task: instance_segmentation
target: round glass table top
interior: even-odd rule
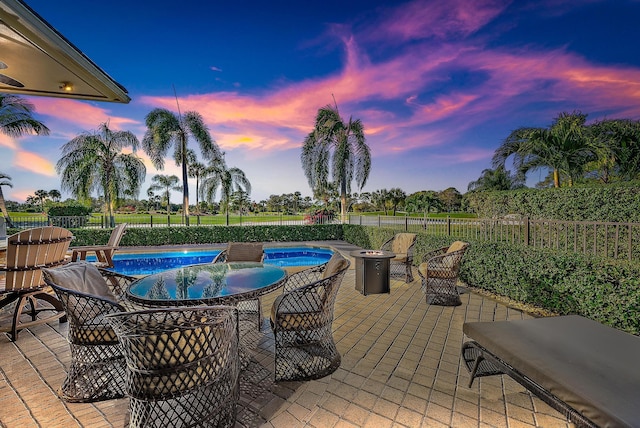
[[[225,301],[251,299],[267,292],[281,285],[288,275],[284,269],[271,265],[254,262],[231,262],[227,263],[206,264],[186,266],[150,275],[133,282],[127,290],[127,295],[131,300],[154,305],[196,304],[203,303],[225,303]]]

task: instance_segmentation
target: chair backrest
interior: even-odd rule
[[[49,226],[37,228],[28,229],[8,237],[6,255],[6,282],[5,291],[16,291],[43,286],[42,268],[58,266],[65,263],[65,256],[73,237],[70,231],[60,227]]]
[[[394,237],[391,246],[391,251],[397,254],[400,253],[406,254],[411,246],[416,242],[417,235],[413,233],[397,233]]]
[[[130,373],[127,392],[133,398],[143,400],[152,400],[178,396],[193,390],[197,390],[220,381],[237,382],[238,369],[238,343],[237,308],[225,306],[212,306],[193,308],[172,308],[119,313],[106,316],[116,332],[122,344]],[[216,388],[220,391],[220,396],[224,398],[235,389],[232,385],[221,385]],[[230,375],[222,375],[225,371]]]
[[[123,223],[118,225],[114,228],[114,229],[111,234],[107,245],[111,247],[115,247],[119,246],[121,240],[125,232],[126,226],[127,228],[127,223]]]
[[[242,261],[259,262],[263,261],[264,251],[262,243],[246,242],[230,242],[227,247],[226,262],[240,262]]]

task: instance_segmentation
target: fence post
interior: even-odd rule
[[[408,231],[408,217],[409,216],[405,215],[405,232]]]
[[[447,235],[450,236],[451,236],[451,217],[449,216],[447,216]]]
[[[382,216],[378,215],[378,227],[381,227],[381,217]]]
[[[152,229],[153,225],[153,215],[150,215],[150,226]]]
[[[530,244],[530,226],[529,217],[525,215],[524,220],[525,227],[524,234],[524,244],[527,246],[531,245]]]

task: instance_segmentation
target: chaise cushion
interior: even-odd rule
[[[638,401],[640,374],[637,365],[640,360],[640,338],[579,316],[568,316],[498,322],[481,322],[465,323],[463,329],[464,333],[490,352],[532,380],[598,425],[603,427],[626,426],[640,426],[640,407]]]

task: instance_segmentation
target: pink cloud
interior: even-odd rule
[[[479,30],[503,11],[510,2],[498,0],[452,0],[448,1],[416,0],[393,10],[387,18],[377,26],[377,32],[371,32],[373,38],[381,38],[385,39],[389,37],[404,41],[433,37],[440,38],[448,38],[452,36],[465,37]]]
[[[11,149],[16,150],[18,149],[18,145],[14,139],[4,134],[0,134],[0,146],[6,147]]]
[[[35,153],[22,150],[17,150],[14,160],[14,166],[41,175],[52,177],[57,177],[54,164],[49,160]]]
[[[108,122],[111,129],[116,130],[122,130],[131,125],[140,125],[139,121],[124,117],[114,117],[110,115],[107,110],[84,102],[69,99],[53,98],[43,98],[34,98],[32,102],[35,106],[38,113],[73,123],[82,128],[91,129],[97,128],[99,124]]]

